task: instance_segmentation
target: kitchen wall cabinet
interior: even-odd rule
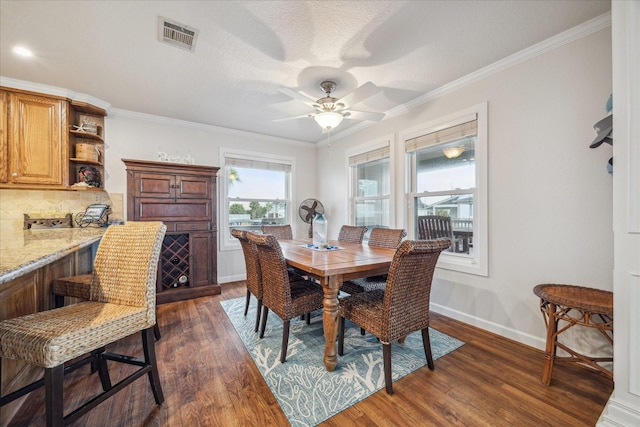
[[[0,90],[0,185],[8,182],[8,107],[8,93]]]
[[[217,282],[217,231],[216,216],[217,184],[217,167],[122,159],[126,166],[127,174],[127,219],[139,221],[163,221],[167,226],[167,232],[164,239],[158,270],[157,289],[157,302],[163,303],[209,295],[219,294],[222,290]]]
[[[103,190],[104,174],[104,119],[106,111],[92,105],[64,98],[2,87],[0,93],[0,188],[24,189]],[[89,186],[83,184],[74,186],[78,182],[86,182],[85,175],[97,178],[99,185]],[[83,148],[82,155],[77,155],[79,148]],[[86,173],[80,176],[81,171]]]
[[[2,168],[0,175],[0,186],[7,188],[43,188],[62,189],[68,187],[68,148],[67,117],[68,108],[66,99],[29,93],[3,91],[3,118],[1,122],[3,127]]]

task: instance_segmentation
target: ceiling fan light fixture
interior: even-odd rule
[[[465,151],[465,147],[449,147],[451,148],[446,148],[442,150],[444,155],[448,158],[451,159],[459,157]]]
[[[329,130],[334,128],[338,126],[344,118],[340,113],[328,111],[326,112],[322,112],[315,115],[314,118],[318,125],[325,129]]]

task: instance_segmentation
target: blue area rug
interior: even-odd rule
[[[264,338],[260,339],[254,331],[256,300],[252,297],[248,316],[244,316],[245,297],[220,302],[237,332],[293,427],[314,426],[385,387],[381,344],[372,334],[360,335],[360,328],[348,321],[345,330],[344,356],[338,356],[338,366],[334,372],[327,372],[323,363],[325,342],[323,331],[321,311],[315,312],[310,325],[298,318],[291,321],[286,363],[279,363],[283,321],[270,311]],[[420,331],[409,334],[403,344],[392,343],[392,373],[394,381],[426,365],[426,361]],[[434,360],[462,346],[463,342],[430,328],[431,347]]]

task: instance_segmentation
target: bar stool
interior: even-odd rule
[[[155,316],[157,265],[166,228],[162,222],[129,222],[124,225],[114,225],[107,229],[99,245],[94,264],[89,300],[60,308],[35,313],[0,321],[0,362],[5,358],[44,368],[44,377],[0,398],[1,407],[44,385],[45,393],[46,426],[54,427],[72,424],[89,411],[137,379],[147,374],[156,404],[160,405],[164,400],[155,353],[155,345],[152,335]],[[95,360],[103,391],[64,416],[64,374]],[[142,338],[143,358],[106,352],[106,345],[141,331]],[[107,361],[124,363],[138,367],[115,384],[111,382]],[[84,355],[81,360],[73,360]]]
[[[56,309],[64,306],[64,296],[86,300],[90,300],[90,295],[92,275],[90,274],[83,274],[85,275],[69,276],[56,279],[52,282],[52,292],[54,296],[54,305]],[[156,322],[154,326],[154,337],[156,341],[161,340],[161,335],[158,323]]]
[[[567,362],[584,364],[601,372],[612,379],[614,374],[597,363],[614,361],[612,357],[591,357],[579,353],[558,341],[558,336],[572,327],[578,325],[596,329],[613,345],[613,292],[574,285],[550,284],[539,284],[533,288],[533,293],[540,298],[540,307],[547,330],[544,372],[543,370],[542,383],[548,386],[551,381],[553,366],[554,362]],[[563,358],[556,356],[557,346],[571,355]],[[558,324],[562,320],[568,324],[558,331]]]

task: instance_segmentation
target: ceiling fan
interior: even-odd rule
[[[379,121],[384,117],[384,113],[357,111],[350,108],[350,106],[354,105],[376,94],[379,90],[373,83],[367,82],[345,96],[339,99],[331,96],[331,93],[336,90],[337,84],[328,80],[323,82],[319,85],[325,94],[325,97],[315,100],[291,88],[280,88],[281,92],[293,98],[301,101],[315,109],[315,113],[310,113],[298,116],[284,118],[273,120],[276,121],[282,121],[303,118],[313,118],[324,129],[328,131],[333,129],[339,125],[344,118],[350,119],[372,121]]]

